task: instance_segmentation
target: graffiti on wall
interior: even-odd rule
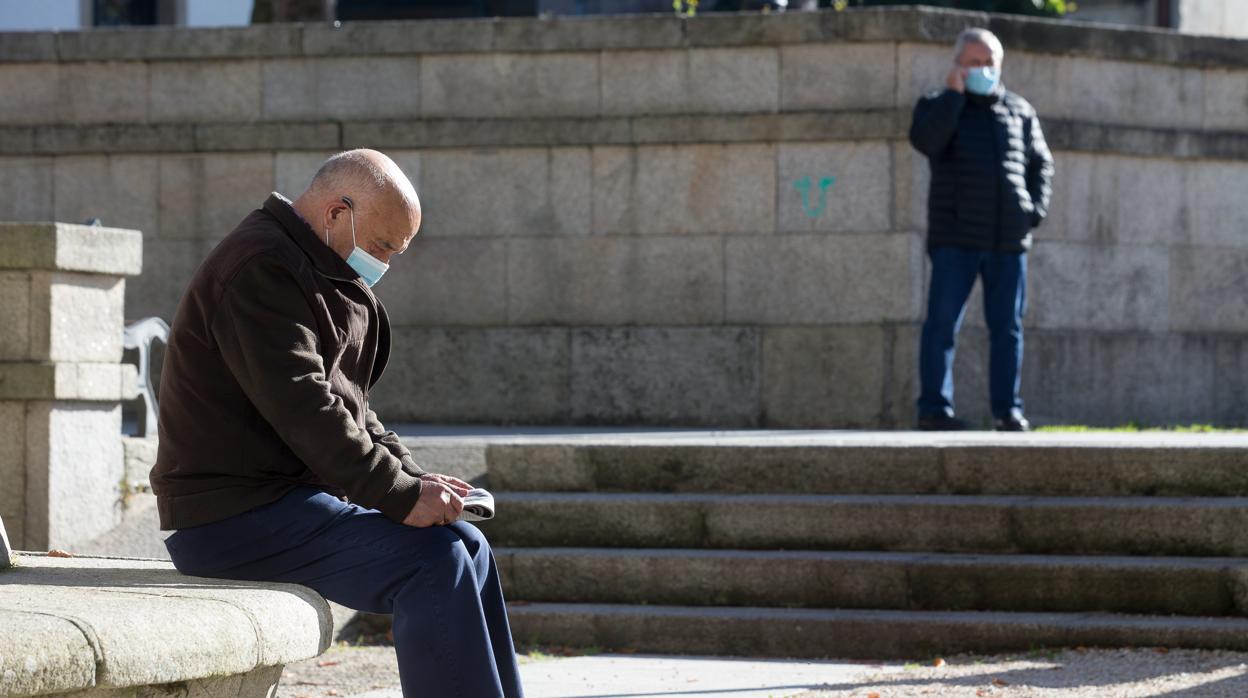
[[[811,177],[804,177],[795,181],[793,186],[800,192],[803,210],[810,218],[818,218],[826,208],[828,191],[835,183],[836,177],[823,177],[819,179],[817,184],[818,190],[817,203],[812,205],[812,189],[815,185]]]

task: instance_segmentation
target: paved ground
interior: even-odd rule
[[[566,657],[537,652],[521,656],[527,698],[637,698],[657,696],[692,698],[882,698],[911,696],[1008,697],[1092,696],[1137,697],[1240,697],[1248,695],[1248,653],[1141,649],[1137,650],[1075,650],[998,657],[962,656],[949,658],[943,665],[846,662],[796,662],[706,658],[609,655]],[[319,658],[288,667],[278,695],[284,698],[401,698],[392,648],[385,646],[338,646]]]

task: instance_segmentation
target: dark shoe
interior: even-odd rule
[[[1013,410],[1010,415],[1004,418],[999,418],[995,420],[995,430],[1003,432],[1028,432],[1031,428],[1029,421],[1022,415],[1021,411]]]
[[[964,431],[968,429],[966,422],[955,417],[944,414],[936,414],[932,415],[920,416],[918,420],[918,429],[922,431]]]

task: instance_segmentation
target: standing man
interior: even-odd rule
[[[1004,51],[999,39],[986,29],[967,29],[959,35],[945,88],[924,96],[915,107],[910,137],[913,146],[930,160],[931,176],[928,205],[928,250],[932,268],[927,313],[921,334],[918,427],[924,430],[963,430],[967,424],[955,417],[952,372],[956,335],[963,320],[966,302],[977,277],[982,279],[985,317],[990,336],[990,401],[997,431],[1028,431],[1019,395],[1028,252],[1032,241],[1031,229],[1039,225],[1048,212],[1054,166],[1035,111],[1025,99],[1003,88],[1000,77]]]
[[[176,530],[165,542],[176,568],[188,575],[300,583],[349,608],[394,615],[395,646],[404,695],[437,698],[519,698],[523,696],[497,568],[486,538],[473,525],[458,521],[469,486],[456,478],[423,472],[394,433],[386,430],[368,404],[369,391],[382,375],[391,347],[387,313],[370,289],[415,236],[421,221],[420,203],[410,181],[390,159],[377,151],[355,150],[332,157],[321,167],[308,189],[293,203],[275,192],[216,247],[195,274],[179,306],[170,334],[160,389],[159,452],[151,477],[163,530]]]

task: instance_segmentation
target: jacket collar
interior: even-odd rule
[[[318,271],[327,276],[349,281],[359,278],[358,274],[316,234],[308,223],[298,215],[289,199],[277,192],[272,192],[263,205],[263,209],[275,217],[286,231],[289,236],[296,242]]]
[[[1005,90],[1003,86],[999,84],[992,92],[986,95],[981,95],[970,93],[969,91],[965,93],[968,101],[979,106],[989,107],[1004,99]]]

